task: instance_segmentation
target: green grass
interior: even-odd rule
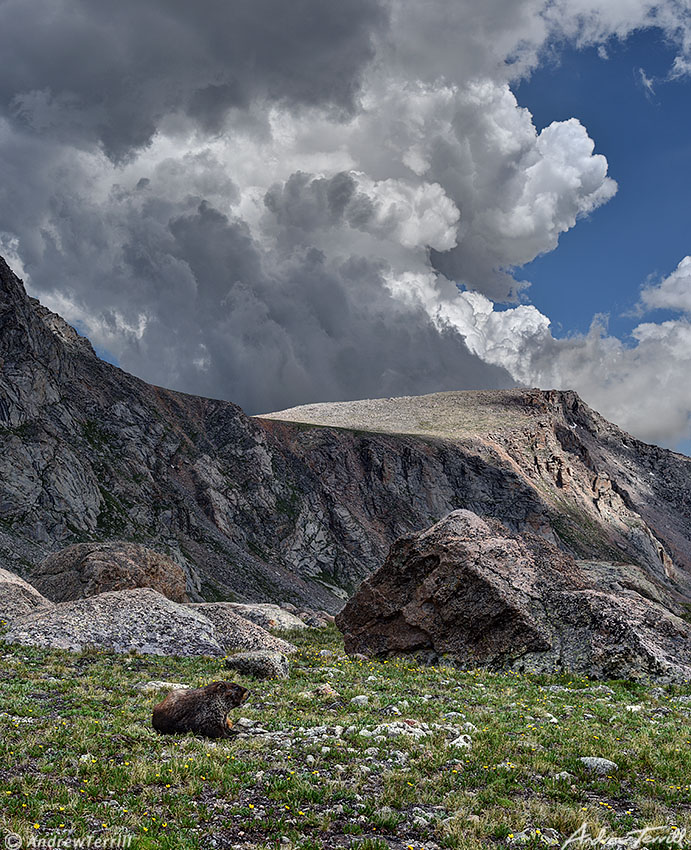
[[[283,730],[293,743],[260,735],[219,741],[157,735],[150,726],[151,707],[165,694],[142,695],[136,685],[160,679],[198,686],[225,677],[222,660],[119,656],[93,651],[77,654],[2,646],[0,654],[0,758],[0,828],[20,835],[27,842],[57,835],[66,838],[131,836],[135,848],[276,847],[389,849],[506,847],[522,829],[540,829],[524,847],[538,847],[544,830],[555,830],[563,840],[586,821],[592,835],[604,827],[614,836],[645,826],[674,825],[691,830],[691,706],[674,699],[691,688],[661,689],[625,682],[610,682],[611,694],[588,680],[420,667],[406,660],[358,661],[344,656],[339,634],[332,628],[290,636],[300,646],[287,681],[257,682],[239,679],[252,690],[252,700],[236,712],[272,732]],[[359,735],[360,730],[403,719],[429,724],[473,725],[471,750],[450,747],[448,732],[438,728],[421,740],[405,735],[377,740]],[[599,779],[584,771],[578,756],[601,756],[618,762],[618,772]],[[340,696],[319,695],[314,689],[327,682]],[[368,706],[358,707],[349,701],[358,694],[368,694]],[[322,738],[303,730],[327,726]],[[392,703],[400,708],[400,718],[385,711]],[[570,771],[573,779],[554,779],[560,771]],[[324,647],[336,653],[328,658],[318,654]],[[340,738],[329,731],[343,726]],[[553,683],[565,690],[549,691]]]

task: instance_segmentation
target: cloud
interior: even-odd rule
[[[641,308],[649,310],[664,309],[683,312],[691,317],[691,257],[686,256],[680,262],[674,272],[657,284],[644,287],[641,292],[640,301]]]
[[[642,439],[673,446],[691,434],[691,330],[691,305],[688,298],[688,277],[691,261],[686,257],[675,272],[657,286],[643,290],[642,309],[663,307],[684,311],[686,316],[658,323],[644,322],[633,328],[630,341],[626,342],[608,334],[606,317],[596,316],[588,334],[558,339],[551,335],[549,319],[533,307],[525,305],[497,312],[491,301],[478,293],[461,293],[460,299],[452,299],[438,312],[438,323],[456,328],[466,339],[469,349],[483,360],[503,367],[521,384],[546,388],[573,388],[592,406],[608,418]]]
[[[194,4],[181,0],[120,0],[115,4],[103,0],[37,0],[29,4],[19,0],[4,0],[0,13],[0,51],[3,57],[0,102],[6,114],[15,122],[78,147],[99,142],[110,157],[121,158],[146,145],[172,116],[185,116],[203,131],[218,132],[227,115],[261,98],[294,106],[324,104],[351,110],[363,69],[373,56],[372,38],[387,20],[382,6],[375,0],[344,0],[335,5],[315,0],[296,0],[289,4],[275,0],[200,0]]]
[[[330,178],[317,177],[297,171],[284,184],[274,184],[265,195],[264,202],[280,226],[285,229],[292,240],[314,240],[315,231],[345,227],[357,230],[410,249],[431,247],[442,252],[456,246],[459,211],[439,184],[412,182],[399,179],[375,181],[360,172],[341,172]]]
[[[588,0],[385,0],[347,0],[335,5],[313,0],[202,1],[193,6],[183,0],[107,3],[103,0],[4,0],[0,5],[0,40],[5,70],[0,80],[0,239],[24,267],[32,291],[87,329],[95,343],[113,352],[123,367],[159,384],[234,400],[253,412],[313,401],[522,383],[577,387],[596,406],[644,436],[663,439],[684,433],[688,401],[678,371],[687,367],[687,318],[641,323],[625,345],[596,323],[588,336],[556,341],[549,332],[549,318],[527,304],[497,310],[493,301],[517,303],[526,287],[519,268],[557,245],[561,235],[612,197],[617,187],[585,127],[575,118],[538,129],[510,88],[564,42],[601,47],[642,27],[658,26],[677,49],[672,75],[691,69],[688,7],[684,1],[615,0],[603,6]],[[641,309],[686,310],[684,263],[668,279],[641,292]],[[662,386],[670,397],[646,406]]]
[[[645,71],[642,67],[638,68],[639,79],[644,93],[649,100],[655,95],[654,79],[648,77]]]

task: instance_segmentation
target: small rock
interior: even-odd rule
[[[322,649],[319,653],[320,657],[325,658],[330,658],[334,656],[334,652],[332,650],[326,649]]]
[[[618,771],[618,765],[614,762],[607,759],[596,757],[580,757],[581,763],[589,770],[599,775],[604,776]]]
[[[289,668],[287,657],[280,652],[269,650],[259,650],[255,651],[239,653],[226,659],[225,664],[226,668],[236,670],[242,674],[261,679],[268,679],[272,678],[283,679],[288,678]]]
[[[363,706],[367,705],[369,701],[369,697],[366,695],[359,695],[354,697],[350,700],[351,704],[359,706]]]
[[[558,780],[569,781],[575,778],[574,775],[567,771],[562,771],[555,775],[553,779]]]
[[[334,689],[329,683],[324,683],[317,686],[315,690],[318,695],[323,697],[336,698],[340,696],[339,692]]]
[[[470,749],[472,746],[472,740],[470,736],[464,733],[450,742],[450,746],[459,747],[459,748]]]

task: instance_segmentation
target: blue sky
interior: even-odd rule
[[[640,288],[650,276],[658,278],[668,275],[691,249],[689,206],[691,194],[691,81],[666,79],[676,52],[657,30],[645,30],[629,37],[625,42],[612,41],[607,47],[608,60],[600,58],[595,48],[562,47],[556,58],[540,67],[529,80],[516,87],[518,102],[530,109],[538,130],[558,119],[579,118],[596,144],[595,150],[607,157],[610,175],[620,184],[615,197],[561,237],[559,247],[524,267],[521,275],[532,282],[527,298],[552,319],[555,337],[574,331],[586,332],[595,313],[608,313],[611,333],[623,337],[638,321],[625,315],[635,306]],[[641,68],[652,84],[654,92],[647,91],[641,79]],[[666,318],[658,312],[656,321]]]
[[[555,337],[587,332],[595,314],[607,314],[609,331],[623,340],[633,342],[628,334],[641,319],[633,313],[641,287],[650,280],[656,281],[670,274],[691,248],[689,208],[691,193],[691,80],[668,78],[676,51],[657,30],[643,30],[621,42],[614,40],[606,48],[607,59],[600,56],[596,48],[561,47],[553,60],[542,65],[530,79],[515,87],[518,102],[531,111],[538,131],[557,119],[579,118],[595,142],[595,152],[607,156],[610,174],[620,185],[615,197],[561,237],[558,248],[526,265],[517,276],[532,281],[526,299],[551,318]],[[691,456],[691,440],[670,441],[668,445]],[[675,315],[656,310],[654,321],[663,321]]]

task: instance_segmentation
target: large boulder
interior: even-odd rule
[[[119,653],[136,652],[147,654],[190,656],[224,656],[224,650],[218,640],[212,622],[201,613],[187,606],[174,603],[156,591],[146,588],[108,592],[84,599],[62,603],[16,620],[3,638],[4,642],[77,651],[90,647],[108,649]]]
[[[93,596],[104,592],[149,587],[176,602],[187,602],[186,577],[182,568],[168,557],[142,545],[120,541],[102,543],[92,542],[72,545],[47,557],[37,569],[33,580],[36,587],[47,597],[57,602],[62,602]]]
[[[4,569],[0,569],[0,627],[13,621],[33,611],[52,607],[53,603],[45,597],[31,585],[17,575]]]
[[[260,626],[237,613],[234,603],[219,602],[191,604],[187,607],[201,614],[213,623],[217,639],[223,648],[229,652],[239,650],[269,650],[288,654],[296,651],[296,647],[292,644],[271,634]]]
[[[363,584],[336,618],[348,652],[378,656],[411,653],[430,663],[442,660],[464,667],[484,666],[546,672],[569,671],[597,678],[632,678],[649,677],[667,682],[691,679],[691,626],[659,602],[651,601],[634,590],[620,588],[616,593],[592,584],[591,573],[539,535],[528,533],[517,536],[496,520],[484,520],[468,510],[458,510],[424,532],[401,538],[393,545],[383,566]]]

